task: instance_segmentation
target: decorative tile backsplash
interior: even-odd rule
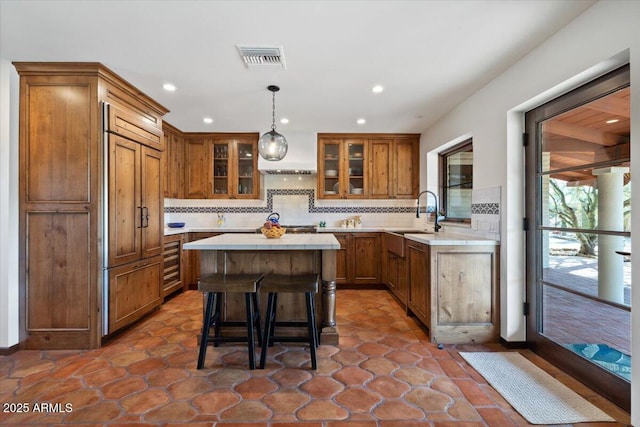
[[[501,211],[500,207],[501,201],[501,187],[493,187],[485,189],[476,189],[472,190],[471,221],[471,229],[476,233],[488,238],[500,240],[500,223]]]
[[[188,226],[197,227],[213,226],[216,222],[218,213],[225,214],[225,226],[260,225],[270,212],[280,212],[282,222],[288,224],[316,224],[323,220],[330,226],[337,226],[340,221],[357,215],[361,216],[365,226],[411,226],[415,215],[415,199],[392,200],[380,199],[365,199],[329,200],[316,198],[316,176],[301,176],[265,175],[262,187],[266,189],[261,200],[199,199],[165,199],[165,222],[186,222]]]

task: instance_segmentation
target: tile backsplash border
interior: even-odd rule
[[[368,206],[363,205],[355,206],[316,206],[315,189],[296,189],[275,188],[266,190],[266,206],[225,206],[221,204],[214,206],[165,206],[164,212],[168,214],[191,213],[204,213],[208,214],[221,213],[236,213],[240,214],[263,213],[274,212],[273,196],[307,196],[308,200],[308,213],[325,213],[329,214],[338,213],[352,213],[356,214],[369,213],[415,213],[415,207],[411,206],[384,206],[380,205]],[[375,203],[375,199],[367,199],[368,204]],[[224,199],[214,199],[219,202],[224,204]],[[331,203],[331,200],[324,200],[322,204]],[[355,202],[360,199],[354,199],[351,201]]]

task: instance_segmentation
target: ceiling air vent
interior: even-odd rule
[[[239,53],[247,69],[286,69],[286,65],[282,47],[264,46],[242,46],[236,45]]]

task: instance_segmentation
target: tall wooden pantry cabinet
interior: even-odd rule
[[[19,62],[13,64],[20,75],[20,144],[19,185],[20,207],[20,255],[21,347],[28,349],[84,349],[99,348],[102,337],[134,321],[161,304],[163,217],[163,170],[160,166],[164,143],[161,117],[169,111],[99,63],[33,63]]]

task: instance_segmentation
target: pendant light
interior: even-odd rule
[[[271,85],[266,88],[272,92],[272,125],[271,130],[260,137],[258,147],[260,156],[269,161],[278,161],[283,159],[287,153],[288,147],[287,142],[285,137],[276,131],[275,120],[275,93],[281,89],[277,86]]]

